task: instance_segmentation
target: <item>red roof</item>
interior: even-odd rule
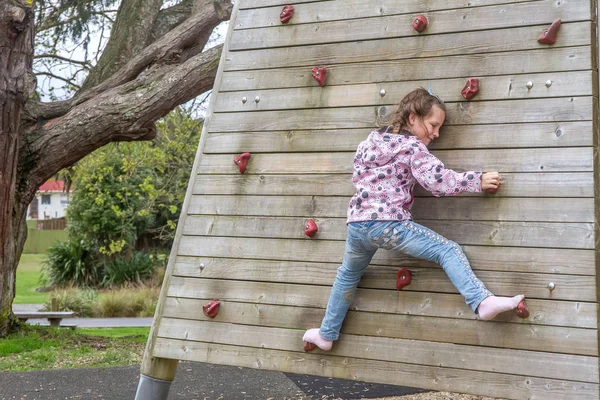
[[[60,180],[52,180],[45,182],[39,189],[39,191],[44,192],[63,192],[65,187],[64,181]]]

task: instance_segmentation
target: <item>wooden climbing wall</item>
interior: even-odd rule
[[[281,0],[237,0],[209,111],[152,334],[152,356],[224,364],[518,399],[599,399],[596,213],[598,209],[598,100],[596,2],[591,0],[364,0],[294,1],[295,13],[289,24],[280,24]],[[449,106],[445,130],[430,149],[452,169],[500,170],[506,183],[496,195],[476,194],[437,199],[420,189],[414,208],[414,219],[462,245],[477,275],[498,295],[526,294],[531,317],[523,321],[510,312],[491,322],[478,322],[439,266],[380,249],[366,273],[333,352],[303,353],[301,337],[305,329],[319,326],[344,249],[346,208],[353,191],[350,178],[355,147],[410,89],[429,85]],[[563,22],[555,45],[539,44],[536,38],[558,17]],[[401,292],[394,290],[398,267],[409,267],[414,273],[413,283]],[[470,76],[480,79],[480,93],[468,102],[459,93]],[[232,159],[244,151],[253,153],[245,175],[240,174]],[[312,66],[327,67],[326,87],[321,88],[311,77]],[[220,299],[220,313],[213,319],[203,316],[202,305]],[[429,25],[423,33],[414,32],[410,24],[419,13],[428,17]],[[311,240],[302,231],[307,219],[315,219],[320,232]]]

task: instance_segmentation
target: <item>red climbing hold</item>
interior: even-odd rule
[[[294,7],[291,5],[288,5],[284,6],[280,14],[280,19],[281,23],[286,23],[292,18],[294,11]]]
[[[552,23],[550,27],[543,32],[538,38],[537,41],[543,44],[553,44],[556,42],[558,33],[561,23],[561,19],[557,19]]]
[[[405,268],[403,268],[397,271],[397,279],[396,286],[397,290],[401,290],[406,286],[408,286],[411,282],[411,278],[412,274],[411,271]]]
[[[462,96],[466,99],[469,100],[475,96],[478,93],[479,89],[479,82],[477,78],[469,78],[467,82],[461,92]]]
[[[412,25],[413,29],[419,33],[424,31],[427,26],[427,20],[425,16],[421,15],[418,16],[414,18]]]
[[[530,313],[524,299],[519,304],[515,310],[516,313],[519,317],[524,319],[529,317]]]
[[[325,85],[326,69],[326,68],[313,67],[312,70],[312,77],[316,80],[317,80],[320,86],[322,87]]]
[[[304,342],[304,346],[303,349],[305,352],[309,352],[312,351],[318,347],[314,344],[309,342]]]
[[[234,162],[239,168],[240,174],[244,174],[249,158],[250,160],[251,154],[246,152],[234,158]]]
[[[209,303],[205,304],[202,306],[203,312],[206,316],[213,318],[214,317],[218,314],[220,305],[220,302],[213,300],[212,299]]]
[[[305,235],[312,238],[317,232],[318,230],[318,228],[315,222],[311,219],[312,220],[308,220],[305,225],[304,230]]]

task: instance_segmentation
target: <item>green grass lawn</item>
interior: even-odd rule
[[[77,329],[73,331],[66,329],[30,326],[24,325],[20,331],[0,340],[0,372],[51,369],[120,366],[135,365],[140,363],[150,328]]]
[[[42,285],[40,285],[41,266],[42,262],[45,258],[45,254],[22,254],[16,273],[16,294],[13,304],[42,304],[46,302],[50,296],[50,292],[36,292],[35,290]]]

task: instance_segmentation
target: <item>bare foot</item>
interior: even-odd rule
[[[490,320],[494,318],[499,314],[503,312],[515,309],[524,298],[524,294],[512,297],[502,297],[492,296],[488,297],[482,301],[478,307],[478,313],[481,320]]]
[[[306,343],[304,347],[305,351],[310,351],[314,349],[314,346],[306,345],[309,343],[315,345],[321,349],[321,350],[328,351],[332,348],[333,341],[328,340],[324,339],[320,336],[318,328],[310,329],[306,331],[303,337],[303,341]]]

